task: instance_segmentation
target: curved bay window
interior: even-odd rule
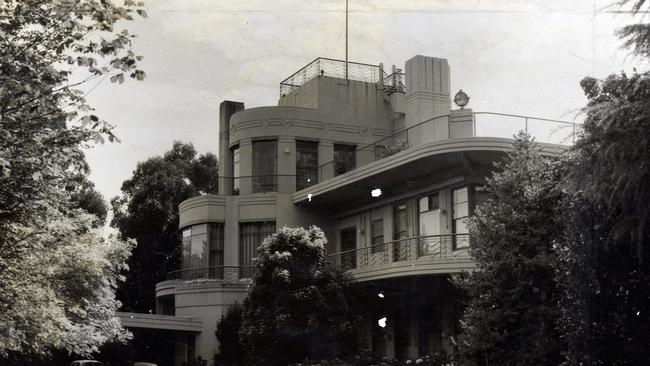
[[[182,230],[182,262],[181,267],[183,274],[183,279],[206,278],[210,278],[223,279],[224,249],[224,232],[222,223],[206,223],[187,227]]]

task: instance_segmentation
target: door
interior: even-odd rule
[[[344,270],[350,270],[356,268],[356,226],[352,226],[341,230],[341,268]]]

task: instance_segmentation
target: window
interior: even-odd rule
[[[233,187],[233,194],[238,196],[240,189],[240,182],[239,178],[240,174],[240,153],[239,146],[232,147],[232,163],[233,183],[232,181]]]
[[[393,261],[399,261],[406,260],[408,257],[408,241],[403,239],[408,238],[408,225],[407,206],[405,202],[394,206],[393,219],[394,230],[393,231],[393,239],[395,240],[393,248]]]
[[[187,271],[183,271],[183,279],[202,278],[222,278],[223,256],[224,241],[223,238],[223,223],[208,223],[195,225],[183,229],[182,234],[182,269]]]
[[[433,193],[419,199],[419,237],[418,255],[422,256],[440,254],[441,250],[440,222],[439,198],[438,193]]]
[[[276,232],[275,221],[266,221],[264,222],[260,222],[240,223],[239,248],[239,266],[243,268],[240,269],[240,278],[252,277],[253,271],[253,260],[257,255],[257,249],[266,237]]]
[[[354,145],[348,145],[334,144],[334,176],[338,176],[354,169],[356,165],[355,150],[356,149]]]
[[[469,202],[468,187],[463,187],[453,190],[452,200],[453,220],[452,225],[453,225],[452,229],[454,234],[454,249],[462,249],[469,246],[469,237],[466,223],[469,215]]]
[[[354,226],[341,230],[341,252],[343,252],[341,255],[341,266],[343,270],[348,270],[356,268],[356,227]]]
[[[252,145],[253,155],[252,165],[253,182],[252,192],[256,193],[273,192],[277,191],[277,141],[273,140],[269,140],[265,141],[253,141]]]
[[[296,190],[301,190],[317,183],[318,179],[318,143],[309,141],[296,141]]]
[[[223,274],[224,258],[224,225],[220,223],[212,223],[208,225],[209,250],[208,265],[210,267],[209,272],[210,278],[214,278],[223,279],[224,273]]]
[[[384,243],[384,231],[383,218],[381,219],[373,220],[371,223],[371,228],[372,242],[371,253],[385,252],[385,245],[381,245]]]

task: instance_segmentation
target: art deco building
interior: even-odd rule
[[[492,113],[477,113],[468,108],[451,109],[450,68],[446,59],[417,55],[406,62],[404,72],[394,67],[389,75],[380,65],[349,63],[342,61],[318,58],[282,82],[278,106],[246,109],[244,103],[231,101],[221,103],[219,121],[219,194],[194,197],[180,204],[180,224],[183,240],[182,267],[156,286],[157,315],[121,314],[125,326],[170,330],[175,340],[176,364],[199,355],[210,364],[217,349],[216,323],[229,306],[244,299],[253,270],[253,258],[262,239],[280,227],[317,225],[324,230],[329,241],[327,251],[330,262],[352,273],[356,280],[372,284],[385,303],[385,312],[369,319],[361,337],[376,352],[399,359],[445,351],[453,355],[459,312],[459,293],[448,281],[450,274],[474,268],[467,249],[473,244],[465,223],[483,199],[482,185],[497,163],[512,147],[512,134],[526,128],[541,141],[553,141],[557,144],[540,144],[546,153],[554,154],[562,150],[560,134],[570,137],[572,126],[546,120]],[[465,93],[456,94],[459,107],[468,103]]]

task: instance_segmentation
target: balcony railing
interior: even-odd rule
[[[219,280],[224,283],[238,283],[242,280],[246,280],[252,278],[256,272],[256,267],[248,266],[213,266],[209,267],[204,267],[183,269],[170,272],[166,275],[168,280],[182,280],[187,281],[203,279]]]
[[[477,136],[511,138],[520,131],[528,133],[538,142],[568,145],[573,144],[582,127],[580,123],[527,116],[490,112],[472,112],[473,116],[469,130],[462,133],[456,133],[452,131],[452,123],[447,122],[447,132],[450,139],[461,137],[473,137]],[[449,121],[451,115],[442,115],[427,120],[410,127],[399,130],[392,134],[367,145],[362,145],[356,148],[355,152],[364,153],[374,157],[374,161],[379,160],[396,153],[414,146],[421,141],[421,136],[431,129],[431,135],[439,122]],[[329,170],[336,172],[337,161],[333,160],[319,166],[319,176],[323,176],[324,171]]]
[[[339,268],[345,270],[363,270],[384,267],[396,263],[418,260],[442,258],[453,258],[461,256],[467,256],[470,242],[469,234],[450,234],[448,235],[420,236],[406,238],[371,246],[336,253],[329,256],[329,262]]]
[[[267,193],[271,192],[284,193],[292,193],[318,183],[318,174],[314,166],[312,174],[302,175],[277,174],[273,175],[260,175],[233,177],[219,176],[220,183],[229,188],[234,196],[244,192],[249,193]]]

